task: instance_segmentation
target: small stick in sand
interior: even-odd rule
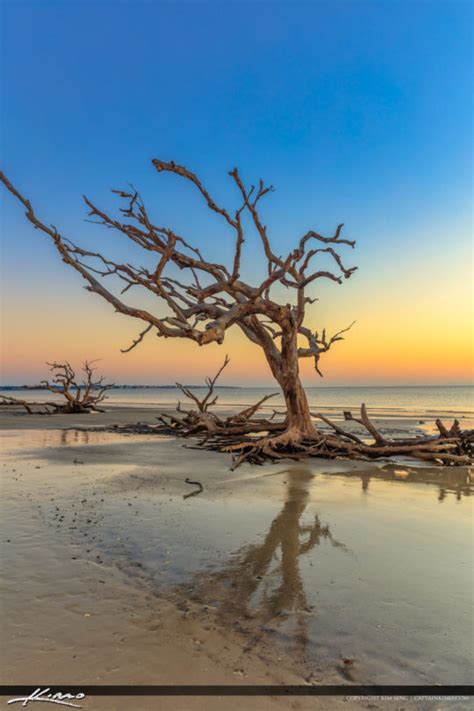
[[[196,481],[192,481],[188,478],[185,478],[185,483],[195,486],[199,487],[198,489],[188,494],[184,495],[183,494],[183,499],[187,499],[187,498],[195,496],[199,494],[203,491],[203,487],[201,483]]]

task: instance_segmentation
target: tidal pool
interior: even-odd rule
[[[469,489],[451,491],[427,485],[313,473],[310,468],[297,465],[275,471],[266,493],[263,486],[257,495],[247,496],[244,488],[209,499],[203,493],[189,501],[143,490],[138,477],[131,511],[108,500],[101,545],[104,555],[110,554],[133,575],[138,568],[141,579],[180,598],[201,602],[215,609],[223,624],[240,625],[252,645],[272,641],[305,666],[309,675],[317,678],[318,667],[336,664],[347,679],[380,684],[470,683],[473,646],[471,610],[473,557]]]

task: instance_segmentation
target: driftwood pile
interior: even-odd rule
[[[222,417],[209,409],[217,403],[218,397],[215,393],[216,381],[229,362],[227,356],[223,365],[214,377],[206,379],[207,393],[201,398],[188,387],[177,383],[177,387],[195,406],[191,409],[185,409],[179,402],[175,414],[161,414],[158,418],[160,425],[146,429],[157,433],[174,434],[180,437],[198,437],[197,446],[208,450],[231,453],[233,457],[233,470],[245,461],[261,465],[264,461],[288,458],[297,460],[310,457],[353,459],[365,460],[404,456],[446,465],[468,465],[474,463],[474,430],[462,431],[457,419],[449,429],[437,418],[436,423],[438,434],[429,436],[415,436],[408,438],[390,438],[380,432],[369,418],[365,404],[361,405],[360,416],[356,417],[349,411],[343,412],[345,421],[358,424],[364,434],[357,434],[342,427],[320,413],[311,413],[314,419],[322,421],[327,427],[321,428],[314,426],[314,433],[298,436],[289,428],[283,413],[274,412],[268,417],[256,417],[257,412],[265,402],[277,394],[267,395],[255,404],[233,415]],[[279,414],[284,417],[276,420]]]

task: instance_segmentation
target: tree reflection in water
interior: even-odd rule
[[[90,437],[90,433],[86,430],[66,429],[60,430],[60,444],[65,446],[69,446],[89,444]],[[53,431],[52,433],[51,440],[53,442],[53,446],[57,444],[56,440],[58,435],[59,434]]]
[[[229,564],[217,572],[207,576],[203,586],[206,598],[218,603],[221,612],[239,620],[255,618],[261,628],[285,625],[285,631],[305,647],[307,643],[307,624],[312,608],[308,601],[300,566],[304,556],[325,540],[333,546],[345,550],[345,546],[334,538],[328,525],[323,525],[316,514],[309,524],[302,520],[309,498],[308,486],[314,475],[305,467],[295,467],[278,473],[287,475],[286,500],[281,510],[272,522],[263,542],[245,546],[235,554]]]
[[[473,483],[473,476],[467,467],[460,467],[444,468],[436,470],[415,468],[411,469],[408,467],[404,469],[395,468],[391,465],[387,470],[379,470],[378,475],[373,477],[369,472],[363,472],[357,475],[361,478],[362,490],[366,495],[369,491],[369,485],[372,479],[383,479],[387,481],[396,481],[402,483],[423,483],[431,485],[438,484],[437,497],[439,502],[444,501],[448,494],[454,494],[457,500],[461,501],[463,496],[470,497]]]

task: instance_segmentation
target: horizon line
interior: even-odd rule
[[[364,384],[320,385],[304,385],[305,389],[372,388],[411,388],[422,387],[426,388],[449,387],[474,387],[474,382],[467,383],[411,384]],[[137,388],[177,388],[177,383],[163,384],[144,384],[122,383],[109,383],[114,388]],[[275,385],[238,385],[234,384],[228,385],[215,385],[214,388],[227,389],[239,389],[280,388],[277,382]],[[36,389],[47,390],[47,388],[39,383],[30,385],[25,384],[1,384],[0,389],[14,388],[21,389]],[[200,384],[191,383],[189,384],[184,384],[184,387],[199,388],[207,388],[206,383]]]

